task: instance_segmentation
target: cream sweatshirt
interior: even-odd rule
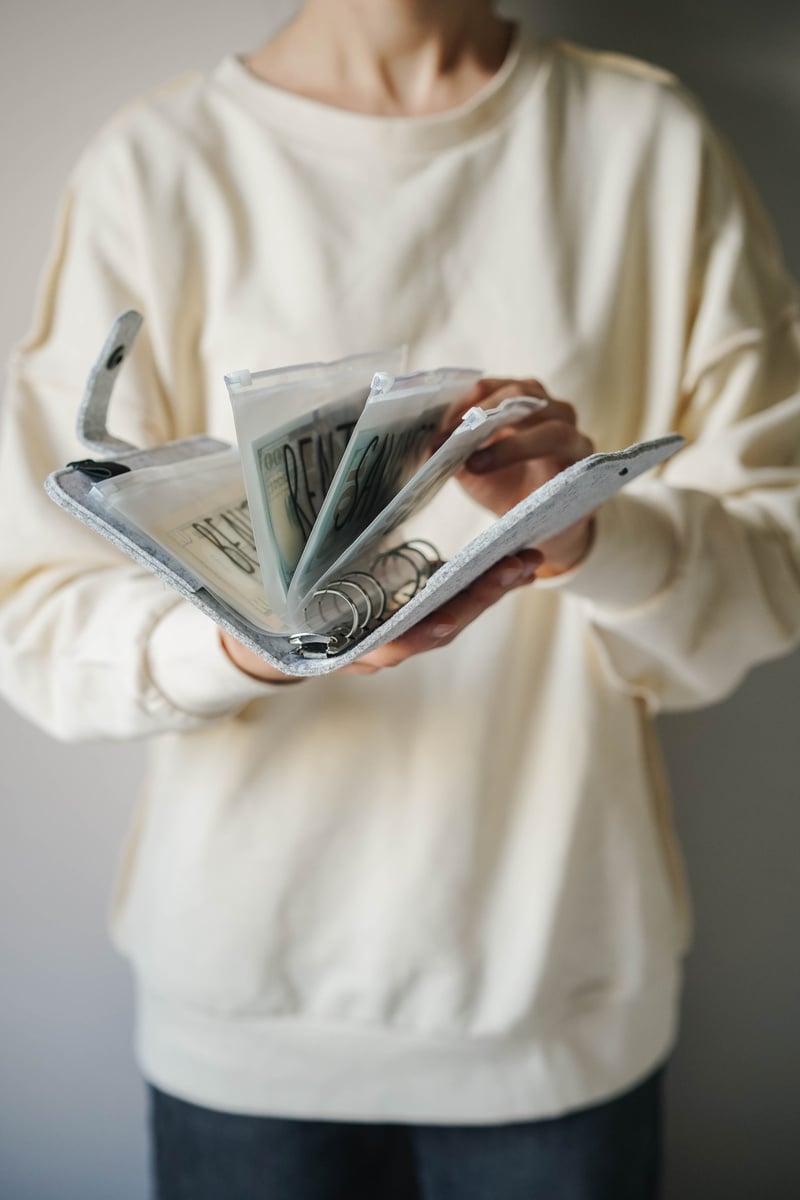
[[[154,92],[121,113],[88,149],[70,180],[32,331],[11,363],[0,468],[0,678],[7,698],[59,738],[158,736],[117,885],[112,928],[139,981],[139,1062],[151,1082],[191,1101],[233,1111],[370,1120],[486,1122],[554,1115],[624,1090],[666,1057],[672,1044],[688,910],[651,720],[656,710],[706,704],[728,693],[754,662],[782,653],[800,639],[800,344],[796,298],[761,210],[728,151],[674,79],[644,64],[521,36],[491,84],[465,107],[423,119],[378,118],[331,109],[258,82],[236,58]],[[41,489],[47,472],[85,453],[72,432],[85,377],[114,314],[131,305],[145,313],[145,327],[112,401],[111,431],[141,446],[205,431],[234,440],[223,375],[408,342],[412,369],[452,363],[538,379],[577,407],[581,426],[603,450],[676,429],[691,442],[674,460],[601,508],[593,552],[570,574],[511,593],[448,646],[371,677],[329,676],[284,688],[257,683],[231,665],[207,619],[54,506]],[[448,555],[492,519],[451,484],[416,526]]]

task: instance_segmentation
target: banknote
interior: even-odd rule
[[[174,516],[153,529],[154,536],[195,574],[220,599],[247,618],[256,627],[271,630],[279,627],[279,622],[267,604],[247,500],[243,497],[234,496],[222,503],[192,513]]]
[[[460,424],[393,496],[377,511],[368,525],[355,538],[350,538],[336,547],[340,551],[334,561],[310,574],[316,576],[316,585],[327,583],[331,577],[358,568],[372,570],[375,558],[395,531],[428,503],[447,481],[462,467],[469,457],[500,429],[506,428],[526,419],[537,409],[545,406],[542,400],[520,396],[506,399],[498,407],[488,410],[474,408],[465,413]]]
[[[284,591],[288,590],[296,568],[313,529],[323,502],[349,441],[363,406],[363,396],[356,401],[349,401],[302,421],[289,424],[256,441],[252,446],[263,507],[274,552],[274,566],[280,576]]]
[[[335,491],[313,530],[313,538],[302,561],[301,573],[293,592],[299,594],[309,589],[375,519],[415,473],[428,455],[439,428],[439,422],[446,406],[440,406],[409,421],[393,421],[380,428],[364,429],[355,433],[346,449],[346,461]]]
[[[318,581],[409,483],[432,452],[441,432],[442,420],[453,401],[466,392],[478,376],[477,372],[459,369],[445,369],[397,378],[377,374],[366,404],[351,437],[296,568],[296,576],[291,586],[290,605],[298,605]]]
[[[286,603],[289,586],[351,434],[367,400],[374,376],[382,361],[401,365],[405,354],[403,348],[357,355],[331,362],[308,363],[260,372],[237,371],[225,376],[231,402],[256,543],[258,547],[267,598],[273,610],[287,616]]]

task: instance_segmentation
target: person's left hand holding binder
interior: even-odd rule
[[[523,549],[517,555],[505,557],[440,609],[420,621],[411,629],[393,640],[378,647],[342,668],[342,673],[369,675],[385,668],[396,666],[411,657],[449,644],[474,620],[511,590],[532,582],[543,561],[543,555],[535,549]],[[272,683],[297,683],[300,678],[280,672],[222,628],[220,638],[228,656],[236,666],[250,676]]]

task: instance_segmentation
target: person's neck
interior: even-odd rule
[[[494,14],[487,0],[308,0],[296,20],[244,61],[250,71],[270,84],[339,108],[377,115],[419,116],[444,111],[465,103],[482,88],[501,66],[510,45],[513,27]]]

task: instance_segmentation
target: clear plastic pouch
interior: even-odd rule
[[[337,576],[356,569],[373,570],[376,557],[388,546],[392,534],[435,496],[468,458],[501,428],[517,423],[545,404],[538,398],[511,397],[494,409],[470,408],[456,428],[433,453],[431,447],[439,437],[442,417],[474,384],[480,373],[474,371],[447,369],[392,380],[380,375],[325,501],[289,592],[290,609],[303,604],[310,589],[328,584]]]
[[[269,632],[285,631],[284,624],[268,605],[250,515],[238,451],[234,448],[164,466],[144,467],[94,483],[91,497],[117,512],[174,556],[196,579],[224,603],[259,628]]]
[[[405,358],[405,349],[353,356],[330,363],[305,364],[289,368],[253,373],[242,371],[225,376],[231,401],[256,542],[263,571],[267,599],[275,612],[285,615],[288,589],[328,490],[369,395],[373,375],[381,365],[399,369]]]
[[[347,549],[355,543],[413,478],[429,456],[441,429],[442,418],[452,404],[471,388],[480,376],[479,371],[446,368],[399,377],[382,371],[375,374],[369,396],[332,481],[292,582],[288,602],[291,610],[297,610],[313,586],[337,565]]]

